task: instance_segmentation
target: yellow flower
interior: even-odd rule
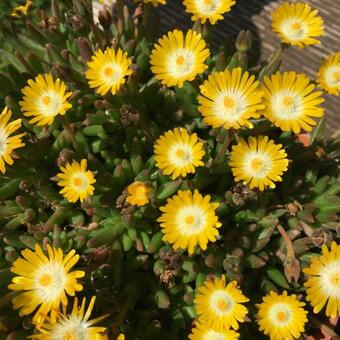
[[[189,335],[189,339],[192,340],[236,340],[239,338],[239,334],[236,332],[232,330],[216,331],[215,329],[200,323],[196,323],[195,328],[192,329],[192,333]]]
[[[329,55],[327,59],[323,62],[320,68],[317,76],[317,80],[316,80],[319,85],[319,87],[325,90],[329,93],[338,96],[340,93],[340,52]]]
[[[260,117],[258,111],[264,109],[264,105],[261,103],[264,93],[259,88],[259,81],[255,81],[255,77],[247,72],[242,73],[242,68],[235,68],[231,70],[226,69],[224,72],[216,72],[210,75],[208,79],[199,87],[202,95],[198,97],[199,105],[198,110],[203,115],[205,123],[215,128],[223,127],[226,129],[233,128],[237,129],[242,126],[253,127],[253,124],[247,119]]]
[[[318,105],[324,102],[321,91],[314,91],[315,85],[311,83],[308,77],[303,74],[297,74],[294,71],[282,73],[278,72],[270,77],[264,77],[264,84],[263,89],[265,93],[264,100],[265,108],[262,114],[276,126],[280,128],[284,131],[292,131],[299,134],[302,129],[306,131],[311,131],[316,122],[313,118],[322,116],[325,110]]]
[[[120,88],[126,81],[125,77],[131,74],[133,70],[129,69],[132,60],[127,56],[127,52],[123,52],[120,48],[116,53],[113,48],[107,48],[104,53],[101,49],[96,51],[91,61],[87,63],[88,68],[85,74],[86,79],[88,79],[89,86],[92,88],[96,88],[97,93],[104,95],[110,91],[114,96]]]
[[[83,158],[80,163],[76,161],[73,161],[72,164],[66,164],[65,167],[59,167],[62,172],[57,175],[59,180],[57,185],[65,187],[59,192],[70,202],[73,203],[80,199],[81,202],[90,196],[92,196],[95,188],[91,185],[97,181],[94,178],[94,173],[87,169],[87,161]]]
[[[129,185],[127,189],[128,195],[126,201],[132,205],[141,206],[143,206],[149,202],[148,193],[152,190],[151,186],[146,184],[143,182],[139,181],[135,181],[135,182]]]
[[[260,329],[264,334],[269,335],[271,340],[291,340],[300,338],[301,333],[304,332],[304,326],[307,321],[307,312],[303,309],[304,303],[299,301],[294,294],[289,296],[285,290],[282,295],[278,295],[276,292],[272,291],[263,298],[263,303],[256,305],[258,309],[257,319]]]
[[[116,340],[125,340],[125,336],[122,332],[121,334],[119,334]]]
[[[159,5],[157,4],[165,5],[167,0],[134,0],[135,2],[139,2],[141,1],[146,4],[150,3],[154,6],[156,7]]]
[[[287,155],[281,144],[276,144],[266,136],[259,136],[257,137],[249,137],[248,144],[244,139],[240,138],[238,144],[232,148],[229,164],[231,168],[236,181],[241,181],[245,184],[249,184],[250,188],[258,187],[262,192],[267,185],[271,188],[275,188],[275,181],[282,181],[281,177],[284,171],[287,171],[288,163]]]
[[[36,243],[34,253],[31,249],[26,249],[21,252],[22,256],[15,260],[10,271],[20,276],[15,276],[8,288],[15,291],[21,291],[21,293],[13,298],[12,302],[15,309],[20,309],[19,314],[21,316],[27,315],[32,313],[37,310],[32,322],[36,323],[47,315],[52,310],[57,310],[61,304],[66,306],[68,302],[67,295],[74,296],[76,291],[81,291],[83,287],[76,280],[82,277],[86,274],[82,271],[70,271],[79,260],[79,255],[75,255],[75,250],[72,250],[64,256],[62,249],[47,246],[48,256],[44,254],[40,246]]]
[[[107,336],[102,333],[106,331],[106,327],[91,327],[95,324],[102,320],[105,316],[90,320],[89,319],[93,309],[95,301],[95,297],[92,297],[86,311],[85,312],[86,298],[83,298],[81,305],[78,307],[78,299],[75,297],[73,307],[71,314],[66,314],[66,306],[64,306],[63,313],[58,313],[56,318],[46,318],[43,324],[39,325],[36,329],[41,333],[29,337],[29,338],[39,340],[59,340],[63,339],[74,340],[80,339],[99,340],[108,340]]]
[[[314,308],[314,313],[319,313],[326,304],[326,316],[335,318],[340,316],[340,245],[338,245],[333,240],[330,251],[325,244],[322,247],[322,256],[312,258],[310,267],[303,269],[304,273],[310,276],[304,285],[306,287],[307,299]]]
[[[20,17],[21,15],[26,16],[28,12],[28,11],[31,6],[33,2],[32,0],[27,0],[25,5],[21,5],[14,8],[11,14],[11,16],[16,17]]]
[[[12,113],[6,106],[0,115],[0,172],[5,173],[6,169],[5,168],[5,163],[12,165],[14,162],[11,156],[12,151],[25,145],[21,139],[26,133],[22,133],[17,135],[11,136],[10,135],[21,127],[21,119],[17,119],[11,122],[10,120]]]
[[[207,195],[203,197],[196,189],[193,194],[190,190],[183,191],[179,189],[178,194],[168,199],[166,205],[159,208],[163,213],[158,219],[164,235],[163,240],[171,243],[174,249],[188,249],[189,254],[193,254],[194,250],[197,245],[203,250],[207,250],[208,241],[215,242],[219,234],[217,230],[221,225],[214,211],[220,204],[210,202],[211,197]]]
[[[302,2],[300,3],[290,3],[286,2],[278,7],[273,14],[272,19],[272,30],[277,33],[283,43],[299,46],[298,47],[302,49],[305,45],[320,44],[320,41],[315,38],[324,35],[323,20],[318,14],[317,16],[318,10],[312,10],[308,4]]]
[[[159,80],[165,85],[182,87],[185,81],[193,81],[197,75],[205,71],[208,66],[204,64],[210,53],[206,47],[206,43],[198,33],[190,29],[184,37],[183,31],[175,30],[162,37],[154,47],[151,53],[151,57],[150,61],[151,65],[151,69],[155,76]]]
[[[64,115],[68,109],[73,106],[66,100],[73,94],[70,92],[66,92],[66,86],[64,82],[59,79],[54,81],[51,74],[40,74],[33,80],[28,80],[28,86],[21,90],[24,95],[23,100],[19,102],[24,115],[25,117],[34,117],[28,121],[31,125],[36,123],[39,126],[50,125],[58,114]]]
[[[220,278],[215,277],[213,282],[207,280],[204,284],[198,288],[198,292],[194,300],[195,307],[199,322],[220,332],[226,331],[230,328],[237,330],[239,327],[238,322],[244,322],[247,312],[247,308],[241,303],[249,302],[248,298],[244,296],[241,290],[237,288],[237,281],[231,281],[227,285],[225,275],[221,275],[223,276]]]
[[[195,167],[204,165],[202,159],[205,153],[202,142],[197,137],[196,133],[190,134],[183,128],[175,128],[174,130],[170,130],[158,138],[154,146],[155,159],[157,167],[162,170],[164,174],[171,175],[172,179],[175,179],[180,176],[184,177],[189,173],[195,173]]]
[[[200,20],[204,24],[208,19],[213,26],[218,20],[223,20],[223,14],[229,12],[231,8],[236,2],[235,0],[184,0],[184,5],[186,8],[186,12],[192,14],[191,20],[193,21]]]

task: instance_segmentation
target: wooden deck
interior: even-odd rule
[[[252,32],[258,43],[259,48],[257,52],[259,58],[263,59],[272,53],[279,44],[279,40],[271,30],[271,14],[276,7],[286,1],[282,0],[237,0],[236,4],[233,8],[231,12],[225,15],[225,19],[216,25],[213,42],[216,47],[228,36],[234,38],[240,30],[248,29]],[[292,47],[286,52],[281,70],[292,70],[306,73],[311,79],[315,79],[315,76],[321,62],[329,53],[340,51],[340,0],[305,0],[305,2],[318,9],[325,22],[325,35],[321,38],[322,44],[308,47],[302,50]],[[181,0],[168,0],[168,5],[158,7],[162,17],[163,30],[166,31],[178,27],[187,28],[192,26],[189,15],[185,13]],[[326,101],[324,105],[326,109],[327,119],[327,128],[330,133],[340,128],[340,97],[325,95]],[[299,0],[289,0],[292,2],[299,2]]]

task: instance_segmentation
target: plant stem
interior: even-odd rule
[[[124,11],[123,0],[118,0],[117,3],[118,11],[118,15],[117,26],[118,32],[120,36],[123,34],[124,16]]]
[[[215,164],[219,162],[225,154],[227,149],[231,142],[233,133],[232,129],[228,130],[227,131],[224,140],[219,151],[215,157],[212,162],[212,164]]]

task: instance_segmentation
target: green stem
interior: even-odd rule
[[[217,154],[214,159],[213,158],[212,164],[216,164],[219,163],[219,162],[225,154],[227,149],[231,142],[233,133],[232,129],[231,129],[227,131],[223,142]]]

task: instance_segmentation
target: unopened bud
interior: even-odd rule
[[[252,44],[252,35],[250,31],[241,31],[238,35],[236,41],[236,49],[240,52],[246,52],[251,48]]]

